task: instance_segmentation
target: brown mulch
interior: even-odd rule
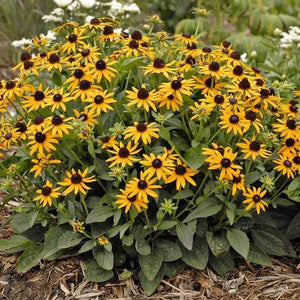
[[[43,263],[25,274],[17,274],[15,266],[18,255],[0,254],[0,299],[29,300],[63,300],[79,299],[83,300],[94,299],[236,299],[247,299],[251,300],[262,299],[300,299],[300,263],[295,259],[272,259],[273,267],[260,267],[253,265],[241,266],[224,278],[217,275],[209,268],[203,271],[191,270],[185,270],[176,276],[162,281],[155,294],[150,297],[146,297],[135,278],[124,280],[114,279],[108,283],[99,284],[90,282],[84,279],[80,261],[74,257],[63,260]],[[10,209],[5,209],[0,212],[0,225],[10,216]],[[0,231],[0,238],[6,238],[11,235],[11,231],[7,225]]]

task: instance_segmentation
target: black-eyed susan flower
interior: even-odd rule
[[[225,103],[228,102],[226,103],[230,102],[228,100],[229,96],[220,92],[218,92],[214,91],[216,92],[211,92],[205,95],[205,97],[199,101],[202,101],[206,103],[210,104],[214,107],[218,106],[226,108]]]
[[[144,72],[145,75],[152,74],[162,74],[167,78],[169,78],[170,75],[176,73],[176,72],[173,67],[172,69],[171,66],[175,63],[174,61],[167,63],[165,63],[163,59],[159,58],[155,58],[149,65],[141,67],[146,70]]]
[[[190,45],[199,43],[196,37],[189,33],[185,32],[180,34],[175,34],[174,37],[175,37],[175,41],[180,43],[184,45],[188,44]]]
[[[156,105],[155,105],[158,100],[159,96],[159,94],[153,90],[149,91],[147,90],[145,85],[144,85],[139,89],[132,87],[133,91],[126,91],[127,95],[127,97],[130,101],[126,105],[131,106],[135,105],[139,108],[142,107],[148,112],[151,107],[154,111],[157,111]]]
[[[77,63],[81,63],[85,64],[90,63],[92,64],[96,62],[100,54],[97,47],[88,45],[86,45],[77,51],[79,51],[79,53],[75,55],[74,54],[74,59],[75,59]]]
[[[263,198],[267,191],[265,189],[264,191],[260,188],[252,187],[254,188],[248,187],[246,191],[243,194],[246,198],[247,199],[242,202],[245,204],[247,204],[246,210],[248,211],[249,210],[253,207],[255,207],[257,212],[257,214],[259,214],[261,210],[265,211],[265,207],[269,206],[268,205],[263,199]]]
[[[44,91],[41,84],[37,87],[39,88],[35,88],[33,85],[31,88],[30,95],[28,96],[24,96],[25,100],[22,103],[22,107],[27,109],[28,112],[34,111],[40,108],[44,108],[46,105],[46,103],[50,93],[49,88],[46,88]]]
[[[86,109],[90,110],[91,113],[96,113],[98,116],[102,112],[106,113],[109,110],[113,110],[113,108],[110,104],[118,102],[113,98],[114,93],[110,93],[107,91],[97,91],[93,97],[92,98],[88,98],[84,101],[90,103],[92,103],[87,106],[86,105]]]
[[[244,77],[237,81],[233,81],[232,84],[228,84],[226,87],[229,92],[241,94],[244,97],[248,97],[257,96],[259,93],[257,89],[255,88],[255,84],[253,80],[249,77],[245,77],[244,75]]]
[[[107,136],[102,136],[98,142],[98,144],[102,144],[101,147],[103,149],[107,148],[111,148],[115,145],[118,145],[118,141],[116,140],[116,136],[111,136],[105,135]]]
[[[162,96],[159,100],[158,98],[159,107],[163,107],[166,106],[167,110],[179,111],[181,106],[183,106],[183,101],[177,98],[176,94],[171,94],[167,96],[163,95]]]
[[[132,57],[147,56],[148,54],[147,48],[142,47],[142,43],[136,40],[132,39],[128,40],[126,40],[123,47],[122,47],[120,51],[120,55],[126,57]]]
[[[112,67],[116,62],[114,61],[109,61],[108,63],[107,59],[100,59],[94,63],[94,67],[92,70],[93,75],[93,79],[98,83],[100,83],[102,79],[103,78],[104,78],[109,82],[111,82],[112,78],[114,78],[116,75],[117,70]]]
[[[284,155],[280,154],[278,159],[274,160],[274,163],[277,165],[273,168],[279,172],[283,173],[282,174],[287,176],[287,178],[294,178],[295,174],[294,174],[296,170],[292,159],[288,155]]]
[[[55,188],[54,189],[52,184],[48,179],[42,189],[38,190],[37,189],[37,194],[40,194],[32,200],[35,201],[39,201],[42,205],[44,208],[46,205],[51,206],[52,206],[52,199],[58,198],[60,196],[60,192],[58,192],[60,188],[60,187]]]
[[[294,165],[296,172],[298,172],[299,175],[300,173],[300,152],[296,153],[298,154],[293,154],[289,155],[289,157],[292,161],[294,164]]]
[[[125,213],[129,213],[128,212],[132,206],[136,206],[135,207],[139,213],[140,212],[142,208],[147,209],[148,205],[147,206],[148,201],[146,201],[143,199],[138,197],[137,195],[129,196],[130,191],[126,189],[127,190],[120,189],[121,194],[120,194],[116,196],[118,200],[115,202],[118,206],[118,209],[125,208]]]
[[[175,77],[171,80],[173,81],[166,82],[161,84],[160,89],[160,93],[166,96],[173,95],[175,95],[179,100],[183,101],[182,95],[185,95],[190,96],[192,93],[192,88],[194,84],[194,80],[192,79],[185,79],[181,77]]]
[[[133,156],[138,153],[141,149],[137,149],[138,145],[139,144],[132,145],[130,140],[126,146],[122,143],[121,141],[119,145],[113,145],[113,150],[108,150],[110,153],[115,154],[110,158],[105,161],[107,162],[111,162],[109,166],[110,168],[118,164],[121,164],[124,168],[126,165],[133,166],[133,163],[138,161],[139,159]]]
[[[67,171],[66,172],[67,177],[64,178],[64,181],[57,183],[60,185],[67,188],[63,191],[63,195],[66,195],[74,191],[75,195],[79,193],[80,192],[86,195],[86,191],[90,189],[91,188],[87,186],[87,183],[90,183],[96,181],[95,176],[96,175],[93,175],[89,177],[87,177],[88,169],[85,169],[84,171],[72,169],[71,172]]]
[[[281,119],[277,119],[277,121],[278,123],[273,124],[274,130],[276,132],[280,133],[281,138],[282,137],[289,138],[295,138],[299,137],[300,133],[300,126],[298,125],[297,124],[295,119],[291,118],[284,118],[283,120]]]
[[[57,150],[54,144],[58,144],[59,143],[57,139],[52,135],[50,131],[43,130],[29,136],[29,140],[31,140],[28,144],[30,147],[30,155],[32,156],[36,151],[41,154],[44,154],[44,151],[49,152]]]
[[[76,232],[83,233],[84,231],[84,223],[79,221],[76,221],[72,223],[72,227],[74,232]]]
[[[10,148],[12,143],[16,143],[18,139],[20,136],[20,134],[16,128],[13,128],[5,127],[0,130],[0,144],[2,144],[2,147],[9,149]]]
[[[19,133],[19,138],[23,140],[25,140],[27,138],[27,134],[28,128],[25,122],[23,121],[18,121],[15,125],[16,130],[17,128],[17,133]]]
[[[158,198],[158,194],[153,190],[158,189],[162,187],[159,185],[154,184],[157,180],[157,178],[154,178],[150,179],[150,177],[145,175],[142,171],[139,178],[134,178],[129,181],[126,186],[126,190],[128,191],[128,196],[130,197],[137,196],[138,199],[142,199],[143,201],[147,203],[148,201],[148,196],[150,196],[154,198]]]
[[[88,66],[82,67],[83,66],[79,67],[77,66],[71,68],[73,76],[70,76],[65,82],[65,84],[67,84],[70,86],[71,90],[75,89],[79,86],[81,81],[86,80],[90,82],[94,81],[93,80],[93,76],[92,72]]]
[[[96,120],[97,114],[85,108],[82,112],[79,112],[79,111],[75,109],[73,110],[75,115],[77,119],[86,124],[92,127],[96,124],[97,124],[98,121]]]
[[[58,51],[52,51],[47,54],[47,61],[41,65],[40,69],[47,69],[48,71],[57,70],[61,72],[62,72],[64,63],[65,64],[69,60],[65,57],[61,57],[57,52]]]
[[[63,88],[62,88],[58,90],[54,90],[50,91],[50,93],[49,97],[45,100],[46,104],[45,106],[49,106],[51,107],[51,111],[54,112],[55,110],[59,110],[60,108],[64,111],[66,111],[66,105],[64,105],[70,101],[74,100],[74,97],[71,96],[69,91],[64,93]]]
[[[225,77],[226,75],[226,69],[225,71],[224,67],[220,66],[219,62],[215,61],[212,61],[212,62],[203,66],[199,67],[199,74],[207,75],[207,76],[216,78],[218,81],[221,77]]]
[[[109,25],[105,25],[103,29],[103,31],[101,35],[99,36],[100,40],[100,42],[103,42],[107,40],[111,41],[111,42],[118,37],[118,34],[114,32],[114,28],[113,27]]]
[[[146,167],[144,174],[145,176],[149,176],[149,178],[151,178],[155,175],[160,181],[161,177],[165,182],[167,180],[167,176],[171,175],[172,173],[172,167],[174,166],[174,162],[172,160],[168,159],[168,154],[169,153],[165,152],[161,155],[155,155],[152,153],[148,154],[150,155],[143,154],[144,160],[140,161],[140,164]]]
[[[249,110],[245,112],[245,119],[243,132],[247,132],[250,128],[252,125],[255,129],[257,133],[260,133],[262,129],[263,131],[263,126],[259,118],[258,119],[256,112],[252,110]]]
[[[177,159],[175,167],[172,167],[172,173],[167,179],[164,183],[170,183],[176,181],[176,188],[177,190],[181,190],[181,188],[185,188],[187,182],[193,185],[194,187],[197,183],[191,178],[199,172],[190,168],[185,164],[183,163],[178,159]]]
[[[279,150],[279,153],[286,154],[292,153],[293,154],[298,154],[296,153],[300,151],[300,139],[298,138],[286,138],[283,143]]]
[[[124,132],[125,135],[124,138],[125,139],[131,138],[133,140],[136,145],[140,139],[141,139],[144,144],[150,144],[151,142],[151,138],[159,138],[159,135],[156,133],[159,132],[159,128],[155,128],[156,124],[155,122],[148,124],[144,122],[134,122],[134,126],[129,126]]]
[[[51,156],[53,155],[49,154],[46,155],[42,153],[38,153],[37,156],[38,157],[31,160],[31,161],[34,165],[30,170],[31,173],[35,172],[34,173],[34,177],[37,178],[47,166],[49,166],[53,164],[60,164],[61,162],[61,160],[51,158]]]
[[[254,160],[258,157],[266,158],[271,155],[271,151],[265,149],[266,145],[260,142],[254,137],[250,141],[245,138],[243,138],[244,143],[237,143],[236,145],[241,148],[242,153],[244,153],[244,158],[246,159],[251,158]]]
[[[3,95],[3,98],[14,99],[15,96],[20,97],[24,94],[25,89],[21,85],[20,81],[16,80],[10,80],[6,82],[4,86],[5,87]]]
[[[239,190],[243,192],[245,192],[245,175],[240,173],[240,169],[239,171],[238,169],[237,176],[233,176],[232,183],[232,195],[235,195],[237,192]]]
[[[69,130],[72,130],[73,128],[72,126],[67,123],[69,121],[73,119],[73,117],[65,118],[61,115],[53,115],[55,116],[51,117],[48,118],[49,122],[49,127],[45,129],[47,130],[47,129],[51,130],[51,134],[54,136],[63,137],[64,134],[68,135],[69,134]]]
[[[238,111],[233,111],[229,108],[222,110],[223,113],[220,118],[222,120],[218,123],[220,124],[222,129],[227,129],[226,133],[233,131],[234,135],[238,134],[243,135],[243,129],[245,126],[245,117],[243,113]]]
[[[299,114],[300,116],[299,109],[299,105],[297,101],[293,100],[289,101],[291,102],[284,104],[286,103],[280,103],[279,108],[281,113],[287,115],[289,117],[296,118]]]
[[[231,148],[227,147],[222,151],[213,151],[215,152],[204,161],[210,162],[209,169],[212,170],[218,169],[221,170],[219,180],[226,179],[233,180],[233,176],[238,176],[238,170],[241,170],[242,168],[241,166],[234,164],[234,161],[237,156],[237,153],[233,153]]]
[[[179,63],[180,67],[179,72],[182,73],[186,73],[192,71],[196,70],[195,69],[196,64],[196,60],[193,56],[189,55],[189,56]]]
[[[66,43],[61,46],[61,48],[63,52],[67,52],[69,55],[71,52],[75,53],[78,47],[82,47],[86,45],[85,44],[84,39],[86,39],[86,36],[84,36],[85,31],[86,30],[78,27],[75,27],[72,33],[71,33],[65,37],[66,39]]]
[[[90,98],[94,96],[94,94],[98,92],[100,90],[102,90],[101,86],[96,85],[91,82],[92,81],[86,80],[82,80],[77,87],[72,93],[75,99],[79,98],[83,101]]]
[[[207,94],[210,92],[217,94],[221,89],[221,88],[225,86],[227,84],[224,82],[219,82],[216,78],[212,78],[212,77],[208,75],[204,75],[204,76],[200,78],[201,77],[195,76],[193,77],[196,82],[195,86],[194,84],[194,89],[200,89],[202,90],[202,94]]]

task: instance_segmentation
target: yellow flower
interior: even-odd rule
[[[277,165],[273,168],[276,170],[280,172],[282,172],[282,174],[287,176],[287,178],[294,178],[295,174],[294,174],[296,170],[296,166],[295,166],[293,161],[289,156],[285,155],[279,155],[279,158],[273,161]]]
[[[183,106],[183,101],[179,99],[176,97],[175,93],[167,96],[163,95],[162,96],[159,100],[158,98],[159,107],[167,106],[166,107],[168,111],[170,108],[174,111],[179,111],[181,106]]]
[[[49,93],[51,93],[51,96],[50,96],[45,100],[46,104],[45,106],[51,106],[51,111],[53,112],[61,108],[64,111],[66,111],[66,107],[65,103],[66,103],[75,99],[69,94],[71,93],[64,93],[63,88],[62,88],[58,90],[53,90]]]
[[[155,58],[152,63],[146,66],[141,67],[146,70],[144,72],[145,75],[152,74],[162,74],[167,78],[169,78],[170,74],[173,74],[177,72],[175,70],[170,67],[173,65],[174,65],[175,61],[169,63],[165,63],[163,59],[159,58]]]
[[[49,125],[46,129],[46,130],[50,129],[53,136],[63,137],[63,134],[69,135],[69,130],[71,130],[74,128],[70,125],[66,123],[74,118],[73,117],[65,118],[64,119],[62,115],[56,115],[52,117],[50,117],[47,119],[51,122]]]
[[[206,64],[203,66],[199,68],[199,74],[207,75],[207,76],[216,78],[218,81],[221,77],[225,77],[226,75],[226,69],[225,71],[224,67],[220,66],[219,62],[215,61],[213,61],[208,64]],[[212,85],[210,86],[213,86],[213,82]]]
[[[61,188],[60,187],[56,188],[53,188],[52,183],[49,183],[51,182],[47,180],[45,185],[44,185],[42,189],[38,190],[37,191],[38,195],[39,193],[40,195],[34,198],[33,201],[37,201],[41,202],[42,206],[44,207],[47,205],[52,206],[52,199],[58,198],[60,195],[61,194],[57,191]]]
[[[117,70],[111,67],[116,63],[115,61],[111,61],[109,62],[105,59],[100,59],[95,63],[93,68],[90,70],[92,70],[93,78],[97,83],[100,83],[102,79],[103,78],[104,78],[109,82],[111,82],[112,78],[114,78],[116,75]],[[91,68],[93,66],[89,65],[87,65]]]
[[[269,205],[263,200],[264,195],[266,194],[266,190],[264,191],[261,190],[261,188],[257,188],[253,187],[252,190],[249,186],[247,189],[247,193],[246,190],[243,194],[246,198],[247,199],[243,201],[243,203],[248,204],[246,208],[247,211],[251,209],[254,205],[255,206],[257,213],[259,215],[261,208],[264,212],[266,207]]]
[[[83,224],[85,223],[77,221],[72,223],[73,231],[76,232],[82,233],[84,230]]]
[[[109,238],[107,238],[103,236],[97,238],[99,244],[102,245],[106,245],[110,243],[108,239]]]
[[[60,164],[61,162],[61,160],[55,159],[51,159],[51,154],[46,155],[44,154],[38,153],[37,157],[39,158],[35,159],[32,159],[31,162],[35,164],[30,170],[30,172],[35,172],[34,175],[35,178],[39,176],[44,169],[45,168],[50,165],[53,164]]]
[[[185,45],[186,44],[192,45],[193,43],[197,44],[198,42],[197,38],[192,35],[189,33],[186,32],[181,34],[176,34],[174,35],[175,39],[175,41]]]
[[[64,190],[63,195],[66,195],[74,191],[75,195],[79,193],[80,192],[86,195],[86,191],[91,189],[86,184],[86,183],[90,183],[96,181],[95,176],[95,175],[88,177],[86,177],[88,171],[87,167],[84,171],[72,169],[71,172],[67,171],[66,172],[67,177],[63,181],[58,183],[58,184],[67,188],[68,189]]]
[[[98,145],[99,144],[103,143],[102,144],[101,148],[103,149],[108,148],[112,148],[113,146],[118,144],[118,141],[116,141],[116,136],[111,136],[113,137],[107,136],[102,136],[104,137],[100,137],[100,141],[98,141]]]
[[[273,125],[274,129],[274,131],[280,133],[281,138],[282,137],[289,138],[298,138],[300,134],[300,126],[298,125],[297,124],[295,119],[289,118],[284,118],[283,120],[279,119],[277,119],[278,123]]]
[[[233,183],[232,188],[232,195],[234,196],[236,194],[237,190],[242,190],[240,191],[245,192],[245,176],[244,174],[240,174],[240,170],[238,170],[237,175],[238,176],[233,176],[232,183]]]
[[[73,31],[73,32],[66,36],[67,43],[63,44],[61,48],[63,52],[67,52],[69,55],[71,52],[75,53],[78,46],[81,47],[85,46],[84,38],[85,39],[88,37],[84,35],[85,30],[77,27],[75,27]]]
[[[7,128],[2,128],[0,131],[0,143],[2,146],[3,147],[8,149],[11,147],[11,143],[16,143],[17,141],[20,136],[20,134],[16,128],[11,128],[5,127]]]
[[[159,138],[159,135],[155,132],[159,132],[159,129],[154,127],[157,124],[154,122],[148,124],[144,122],[134,122],[134,126],[130,126],[124,131],[125,137],[124,135],[124,139],[132,138],[132,139],[136,145],[141,138],[144,144],[150,144],[151,142],[151,138]]]
[[[244,129],[246,123],[245,120],[245,115],[241,112],[237,111],[237,110],[234,112],[229,108],[223,110],[223,114],[220,118],[222,120],[218,123],[220,124],[222,129],[227,129],[226,133],[233,131],[234,135],[238,134],[243,135],[243,127]]]
[[[44,108],[46,105],[46,103],[50,93],[49,89],[47,87],[43,92],[42,85],[41,83],[36,90],[36,88],[32,86],[31,89],[31,94],[30,96],[26,96],[23,98],[27,99],[22,102],[22,107],[27,109],[28,112],[39,109],[40,108]]]
[[[267,145],[260,143],[254,136],[251,141],[252,142],[249,141],[245,138],[243,138],[244,143],[237,143],[236,145],[241,148],[243,153],[245,154],[244,157],[245,159],[252,158],[254,161],[257,157],[261,156],[259,157],[267,158],[270,154],[271,156],[271,151],[264,149],[266,146]]]
[[[118,206],[118,209],[125,207],[125,213],[128,213],[133,204],[135,206],[138,212],[140,212],[142,208],[147,209],[147,205],[148,201],[145,201],[137,196],[138,195],[130,196],[129,195],[130,191],[126,189],[127,190],[120,189],[121,194],[120,194],[116,196],[118,200],[115,203],[120,206]]]
[[[93,97],[92,98],[88,98],[84,101],[90,103],[92,103],[87,106],[86,105],[86,109],[89,109],[91,113],[96,113],[98,116],[102,111],[106,113],[109,110],[113,110],[113,108],[110,104],[118,102],[116,100],[111,97],[115,94],[113,93],[108,93],[108,91],[97,91]]]
[[[196,82],[194,89],[200,89],[202,90],[202,94],[207,94],[210,92],[217,94],[220,90],[222,87],[226,85],[226,83],[222,82],[218,82],[218,80],[208,75],[205,75],[201,78],[200,78],[196,76],[193,77]]]

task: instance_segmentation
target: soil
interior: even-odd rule
[[[24,274],[18,274],[16,268],[17,254],[9,255],[0,253],[0,299],[29,300],[56,300],[81,299],[85,300],[92,299],[212,299],[249,299],[253,300],[260,299],[300,299],[300,263],[295,259],[272,259],[273,267],[259,267],[255,265],[242,265],[232,272],[225,278],[218,276],[209,267],[202,271],[188,269],[173,277],[162,281],[155,294],[150,297],[146,297],[138,283],[133,277],[123,281],[115,278],[110,282],[102,284],[93,283],[85,280],[79,259],[69,258],[63,260],[48,262],[42,262],[39,266]],[[6,208],[0,211],[0,224],[4,224],[11,214],[11,209]],[[7,224],[0,232],[0,238],[8,238],[13,233]],[[300,243],[296,248],[300,249]]]

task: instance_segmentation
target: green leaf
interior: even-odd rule
[[[248,256],[248,261],[254,263],[259,264],[265,266],[271,266],[272,264],[269,258],[263,250],[262,250],[258,247],[252,244],[251,244]]]
[[[182,253],[178,245],[174,242],[168,240],[162,239],[158,239],[155,244],[157,248],[158,248],[162,251],[163,255],[163,261],[168,262],[176,261],[182,257]]]
[[[98,283],[107,281],[113,277],[113,271],[110,270],[110,271],[104,269],[99,266],[95,260],[91,260],[83,263],[83,270],[87,279],[88,280],[94,282],[98,282]]]
[[[164,276],[165,271],[165,267],[166,266],[162,265],[159,271],[156,275],[153,280],[149,280],[142,271],[139,274],[139,279],[142,287],[146,295],[148,296],[152,295],[155,291],[159,284],[162,280]]]
[[[2,251],[11,250],[11,249],[24,247],[29,245],[32,244],[32,241],[31,241],[25,237],[20,235],[13,235],[13,236],[7,239],[4,239],[0,240],[0,251]]]
[[[29,270],[35,266],[38,265],[42,257],[42,253],[43,247],[40,245],[33,245],[29,247],[28,247],[19,258],[16,265],[17,271],[23,273],[27,272]]]
[[[161,250],[157,248],[154,248],[149,256],[139,255],[139,263],[144,274],[149,281],[153,281],[159,271],[163,261],[163,254]]]
[[[222,207],[222,204],[216,200],[212,198],[208,198],[203,202],[184,219],[183,223],[186,223],[190,221],[195,219],[208,217],[214,215],[220,211]]]
[[[191,250],[193,247],[193,237],[194,233],[191,229],[191,228],[186,225],[182,223],[178,223],[176,226],[176,232],[179,239],[182,244],[186,249]]]
[[[209,259],[209,263],[218,274],[222,276],[225,276],[227,272],[235,268],[235,265],[233,260],[230,254],[229,253],[222,257],[216,257],[213,255],[211,255]]]
[[[158,229],[161,230],[165,230],[173,228],[177,223],[176,221],[164,221],[159,225]]]
[[[188,265],[199,270],[203,270],[206,266],[208,261],[209,254],[207,242],[206,243],[205,239],[201,239],[197,237],[195,237],[192,250],[188,250],[185,248],[181,246],[182,256],[182,260]]]
[[[31,228],[31,218],[30,214],[24,213],[19,213],[21,214],[16,214],[12,219],[10,223],[11,226],[14,232],[19,233],[20,233],[24,232],[30,228]]]
[[[187,190],[182,190],[177,193],[173,196],[172,195],[172,199],[178,200],[185,199],[186,199],[193,196],[193,192],[189,189],[185,189]]]
[[[99,265],[101,267],[106,270],[112,270],[113,268],[114,256],[112,251],[109,251],[103,247],[97,247],[93,249],[93,253],[94,257]]]
[[[290,223],[285,233],[288,239],[295,239],[300,237],[300,212],[298,212],[294,217]]]
[[[124,61],[121,66],[123,71],[128,71],[139,65],[144,59],[144,57],[135,57],[133,58],[129,58]]]
[[[114,211],[111,207],[105,206],[98,206],[94,208],[87,217],[86,222],[88,224],[99,222],[104,222],[110,217],[114,215]]]
[[[203,164],[205,160],[206,156],[205,156],[201,153],[203,146],[204,145],[200,145],[195,148],[191,148],[185,153],[184,158],[190,167],[194,169],[199,169]]]
[[[164,127],[161,127],[160,130],[159,134],[161,137],[163,139],[169,142],[171,140],[170,133],[168,129]]]
[[[67,231],[60,226],[56,226],[51,228],[50,228],[45,235],[44,247],[43,254],[43,259],[46,259],[54,254],[60,250],[58,247],[58,241],[61,236]]]
[[[247,185],[251,185],[252,184],[261,178],[263,174],[261,172],[257,171],[252,171],[254,172],[250,172],[247,176],[245,182],[246,187]]]
[[[58,248],[60,249],[64,249],[72,247],[78,245],[85,237],[85,236],[79,233],[71,231],[67,231],[69,232],[65,232],[58,240]]]
[[[227,239],[231,247],[242,256],[247,260],[248,255],[250,247],[249,239],[246,234],[246,233],[238,229],[233,229],[233,228],[227,230]]]
[[[210,249],[215,256],[224,256],[228,251],[230,247],[225,235],[225,231],[220,234],[215,234],[211,232],[207,231],[209,232],[206,232],[206,239],[210,248]]]
[[[82,246],[78,252],[79,254],[87,252],[91,250],[95,247],[95,244],[94,240],[88,240],[90,241],[86,241]]]
[[[146,255],[146,256],[151,254],[151,248],[150,246],[144,238],[139,238],[136,242],[136,244],[135,244],[137,252],[142,255]]]

